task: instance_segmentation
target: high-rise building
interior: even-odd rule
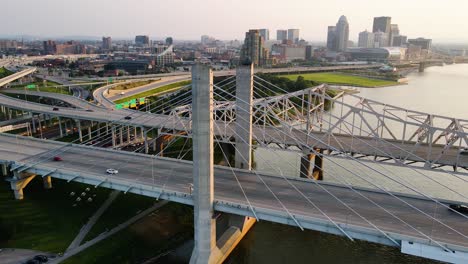
[[[336,46],[336,26],[328,26],[327,43],[327,49],[331,51],[334,51]]]
[[[358,47],[367,48],[373,48],[374,46],[374,33],[373,33],[366,30],[364,31],[359,33],[358,46]]]
[[[287,32],[287,39],[297,44],[299,41],[299,29],[288,29]]]
[[[268,50],[264,46],[264,42],[263,38],[260,34],[259,30],[253,29],[255,30],[250,30],[246,32],[245,39],[240,55],[240,59],[241,63],[251,62],[256,66],[262,66],[267,64],[269,58],[269,54]]]
[[[374,17],[373,26],[373,33],[375,33],[379,31],[386,33],[390,33],[391,29],[391,17]]]
[[[421,47],[421,49],[423,49],[430,50],[431,48],[432,43],[432,39],[418,38],[414,39],[408,39],[408,43],[412,45]]]
[[[346,50],[348,46],[349,36],[349,24],[346,17],[343,14],[336,25],[336,51],[344,51]]]
[[[171,37],[167,37],[165,41],[166,45],[172,45],[173,43],[173,38]]]
[[[259,29],[260,34],[264,39],[264,41],[268,41],[269,39],[269,29]]]
[[[381,31],[378,31],[372,34],[374,34],[374,48],[376,48],[387,47],[389,42],[388,40],[389,34]]]
[[[112,48],[112,38],[110,37],[103,37],[102,40],[102,49],[105,50],[111,50]]]
[[[389,41],[389,46],[393,46],[393,37],[399,35],[400,35],[400,31],[398,25],[396,24],[391,24],[390,28]]]
[[[404,46],[407,42],[407,36],[401,35],[395,35],[397,36],[393,36],[392,41],[392,46],[395,47],[399,47]]]
[[[288,31],[286,30],[277,30],[277,40],[282,41],[287,40],[288,35]]]
[[[145,35],[139,35],[135,37],[135,44],[138,46],[149,46],[150,43],[149,36]]]
[[[57,50],[56,44],[55,41],[49,40],[43,42],[43,46],[44,54],[55,54]]]

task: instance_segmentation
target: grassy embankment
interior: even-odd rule
[[[191,83],[191,81],[186,80],[188,81],[182,81],[166,85],[159,87],[143,92],[127,97],[116,100],[115,103],[122,103],[133,99],[151,96],[156,94],[160,94],[176,88],[182,87],[187,85]]]
[[[25,199],[21,201],[14,200],[13,192],[10,189],[9,184],[3,181],[0,185],[0,211],[2,212],[0,216],[0,248],[17,248],[32,249],[56,253],[63,252],[68,246],[79,231],[82,226],[97,209],[108,196],[109,190],[100,188],[98,189],[78,183],[68,183],[64,181],[54,179],[52,183],[54,189],[48,190],[43,189],[41,177],[36,177],[24,190]],[[74,200],[83,192],[88,192],[79,203]],[[90,202],[85,201],[91,196],[94,201]],[[70,196],[71,191],[77,194],[73,197]],[[89,192],[85,191],[87,187],[91,188]]]
[[[12,72],[7,69],[3,67],[1,68],[0,69],[0,78],[3,78],[8,76],[14,73]]]
[[[10,87],[13,89],[21,90],[34,91],[47,92],[54,93],[58,93],[71,95],[73,93],[69,92],[68,87],[64,87],[60,84],[55,82],[48,81],[44,82],[40,80],[35,80],[34,82],[20,85],[15,85]],[[28,85],[35,85],[36,87],[37,88],[33,89],[24,88]]]
[[[375,79],[358,76],[350,75],[339,73],[305,73],[303,74],[282,75],[279,77],[284,77],[294,81],[300,76],[304,77],[305,80],[314,81],[314,82],[331,84],[340,85],[357,86],[362,87],[382,87],[386,86],[397,85],[398,83],[394,81]]]
[[[134,88],[145,85],[158,81],[159,80],[143,80],[145,81],[141,81],[125,83],[119,85],[112,88],[114,90],[126,90]]]

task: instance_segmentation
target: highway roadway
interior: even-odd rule
[[[428,241],[428,236],[454,250],[468,251],[468,220],[431,201],[411,196],[399,194],[394,196],[384,193],[356,188],[352,189],[345,186],[289,177],[285,179],[276,175],[258,174],[246,171],[215,166],[215,192],[216,208],[221,211],[237,212],[246,215],[253,215],[235,177],[237,177],[252,207],[260,219],[302,226],[306,228],[315,229],[320,225],[328,232],[337,232],[331,222],[317,208],[322,210],[352,236],[359,238],[386,244],[391,243],[375,226],[397,241],[410,241],[437,246],[434,242]],[[193,203],[189,189],[192,182],[192,163],[164,158],[154,158],[150,156],[76,145],[67,148],[64,143],[46,141],[11,135],[0,135],[0,160],[11,161],[32,166],[25,167],[29,173],[38,170],[51,172],[49,176],[83,182],[96,182],[110,188],[125,190],[150,196],[151,190],[164,194],[161,198],[189,204]],[[118,175],[108,175],[105,171],[109,168],[119,169]],[[60,155],[64,161],[59,162],[51,161],[54,155]],[[65,152],[57,154],[53,150],[59,147],[66,148]],[[451,228],[430,219],[429,215],[434,217]],[[265,184],[270,188],[271,192],[266,188]]]

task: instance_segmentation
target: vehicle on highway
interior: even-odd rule
[[[120,92],[120,95],[125,95],[125,92]]]
[[[40,264],[43,263],[39,261],[34,259],[31,259],[27,261],[26,260],[25,264]]]
[[[105,171],[109,174],[118,174],[118,170],[110,168]]]
[[[461,149],[460,150],[460,155],[468,155],[468,148],[463,148]]]
[[[127,120],[131,120],[133,118],[130,116],[125,116],[125,118],[123,119]]]
[[[44,263],[48,261],[48,257],[44,255],[36,255],[33,259],[38,261],[42,263]]]
[[[458,212],[463,214],[467,214],[468,216],[468,206],[460,204],[450,204],[449,207],[450,209]]]
[[[87,112],[95,112],[91,109],[86,109]]]
[[[54,107],[53,110],[54,111],[59,111],[59,108],[58,107]]]
[[[63,160],[60,156],[56,156],[52,159],[55,161],[62,161]]]

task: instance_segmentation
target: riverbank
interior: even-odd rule
[[[326,83],[332,85],[340,85],[371,88],[399,85],[399,83],[395,81],[384,80],[380,79],[376,79],[349,74],[328,72],[326,73],[310,73],[304,74],[282,75],[278,77],[283,77],[293,81],[297,80],[298,77],[301,76],[306,80],[315,82],[320,83]]]

